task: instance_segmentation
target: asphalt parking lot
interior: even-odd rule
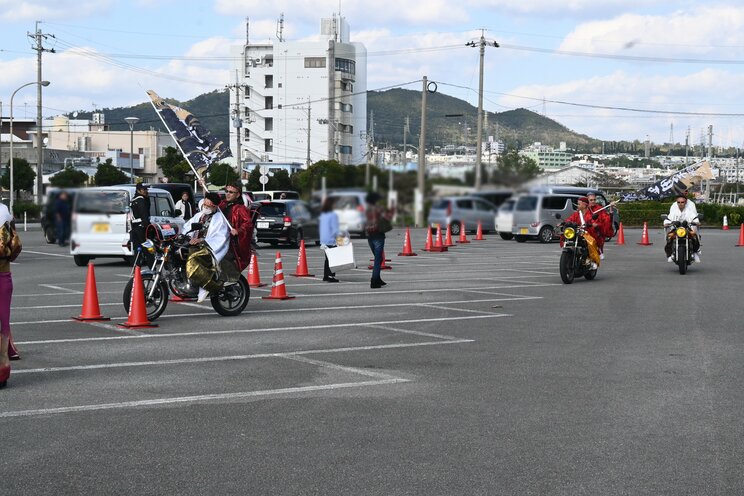
[[[704,236],[703,263],[682,277],[663,259],[660,230],[650,231],[654,246],[637,246],[640,230],[625,230],[626,246],[607,243],[607,257],[596,280],[563,285],[558,274],[559,245],[503,241],[492,234],[444,253],[423,253],[424,231],[413,230],[414,257],[398,257],[404,233],[396,228],[385,246],[392,270],[382,272],[387,288],[369,289],[369,250],[364,240],[354,240],[358,269],[338,273],[339,284],[322,283],[322,251],[308,248],[308,265],[315,278],[293,278],[298,250],[280,248],[290,301],[267,301],[276,249],[266,246],[258,251],[262,288],[253,288],[246,312],[232,319],[218,316],[208,303],[170,303],[155,329],[126,330],[115,325],[127,319],[120,299],[130,269],[120,260],[95,260],[100,309],[110,322],[80,323],[69,318],[80,313],[86,275],[60,247],[42,244],[40,233],[27,232],[20,262],[14,265],[13,332],[23,357],[14,366],[9,387],[0,393],[0,437],[13,448],[0,464],[9,494],[109,493],[198,494],[738,494],[744,487],[741,471],[742,339],[737,289],[742,273],[737,231],[711,231]]]

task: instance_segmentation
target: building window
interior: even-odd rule
[[[353,92],[353,83],[349,81],[340,81],[340,89],[344,91]]]
[[[338,109],[343,112],[353,112],[353,106],[350,104],[341,103],[339,102],[337,106]]]
[[[352,153],[352,146],[346,145],[342,145],[338,147],[338,150],[341,155],[342,154],[351,155]]]
[[[273,97],[268,96],[266,97],[265,98],[265,109],[269,110],[272,109],[273,109]]]
[[[244,98],[249,101],[251,92],[251,87],[249,86],[245,86],[244,89]]]
[[[268,88],[273,88],[273,75],[265,75],[265,88],[270,89]]]
[[[335,70],[353,75],[355,74],[355,61],[347,59],[339,58],[335,58]]]
[[[278,109],[282,109],[282,104],[278,104],[277,107]]]
[[[273,139],[265,139],[265,152],[273,152]]]
[[[265,130],[268,131],[273,131],[273,118],[266,118],[265,121]]]
[[[326,68],[326,57],[304,57],[304,68]]]
[[[250,140],[250,130],[248,128],[244,128],[244,139],[246,140]]]
[[[282,88],[282,83],[278,83],[278,88]]]

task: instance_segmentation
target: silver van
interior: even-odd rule
[[[70,251],[77,266],[85,266],[91,259],[107,257],[120,257],[131,263],[133,259],[129,238],[128,216],[131,200],[134,196],[135,186],[124,185],[103,187],[83,188],[78,190],[73,204],[70,246]],[[178,216],[170,192],[152,186],[148,191],[150,202],[150,219],[152,223],[166,223],[176,226],[179,232],[185,221]]]
[[[587,189],[583,188],[581,193],[552,193],[534,192],[521,194],[516,199],[513,215],[512,226],[512,233],[516,242],[524,242],[529,239],[538,240],[543,243],[548,243],[558,238],[555,228],[562,221],[556,218],[556,214],[560,214],[560,219],[564,220],[576,210],[579,197],[585,196]],[[607,200],[602,193],[597,192],[597,199],[600,204],[606,204]]]
[[[433,228],[440,227],[444,230],[449,223],[452,235],[460,235],[460,222],[465,224],[466,231],[476,232],[478,223],[480,221],[483,233],[487,233],[495,228],[495,219],[497,207],[487,200],[474,196],[452,196],[442,198],[433,202],[428,215],[428,224]]]

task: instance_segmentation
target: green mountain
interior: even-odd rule
[[[602,151],[602,141],[572,131],[557,122],[526,109],[517,109],[498,113],[486,112],[487,116],[483,134],[485,141],[490,136],[497,137],[511,147],[520,147],[537,141],[556,148],[562,140],[571,149],[582,151]],[[384,91],[368,91],[368,122],[373,121],[375,143],[380,146],[399,147],[403,142],[403,131],[405,120],[409,118],[408,144],[418,146],[421,116],[421,91],[392,89]],[[462,100],[438,92],[427,94],[427,148],[451,145],[458,146],[465,144],[472,146],[476,143],[477,108]],[[162,96],[170,103],[186,109],[199,118],[200,122],[216,136],[223,140],[228,140],[230,123],[229,95],[227,90],[216,90],[183,102]],[[135,106],[102,109],[109,129],[121,131],[130,129],[123,118],[133,116],[141,119],[134,130],[154,128],[166,131],[150,103],[146,102]],[[91,112],[78,112],[77,119],[91,119]]]

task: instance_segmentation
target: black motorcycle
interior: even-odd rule
[[[152,321],[158,318],[165,310],[171,293],[176,296],[185,299],[197,298],[199,288],[191,284],[186,273],[186,261],[188,257],[190,237],[186,234],[178,235],[175,227],[167,225],[153,225],[157,234],[142,244],[142,249],[147,250],[154,259],[151,267],[141,271],[148,320]],[[216,312],[224,316],[237,316],[245,309],[250,297],[250,288],[245,278],[240,274],[236,281],[223,280],[223,287],[219,292],[210,296],[211,303]],[[132,276],[125,287],[123,298],[124,305],[128,314],[131,298],[131,293],[134,281]],[[194,224],[195,229],[202,227]]]
[[[695,222],[689,223],[686,221],[672,221],[669,225],[668,236],[672,237],[672,260],[678,267],[680,275],[686,274],[688,266],[694,264],[694,253],[691,235],[691,228],[699,224]]]
[[[585,228],[574,223],[564,223],[562,226],[562,233],[564,241],[562,253],[560,259],[560,273],[562,281],[567,284],[571,284],[575,277],[584,277],[588,280],[593,280],[596,276],[598,268],[592,266],[592,262],[589,256],[589,250],[588,243],[584,236],[586,232]]]

